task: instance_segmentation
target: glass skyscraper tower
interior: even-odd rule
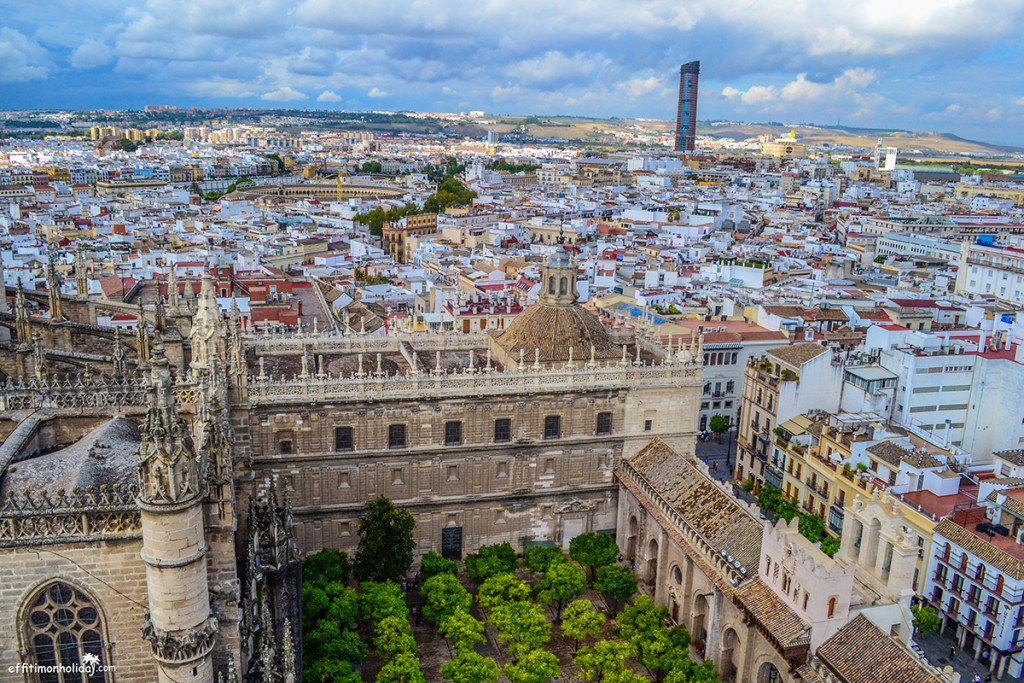
[[[681,65],[677,115],[674,147],[676,151],[694,151],[697,121],[698,86],[700,66],[700,61],[694,61]]]

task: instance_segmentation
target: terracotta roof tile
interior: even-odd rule
[[[942,679],[929,667],[918,659],[897,641],[883,632],[863,615],[858,615],[854,620],[821,646],[817,652],[817,657],[846,683],[940,683]]]
[[[783,648],[795,647],[809,643],[810,630],[808,625],[766,585],[759,578],[740,586],[736,591],[735,596],[752,616],[776,639]]]

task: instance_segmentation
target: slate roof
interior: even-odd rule
[[[940,683],[942,679],[898,642],[883,632],[863,615],[859,615],[817,650],[817,657],[846,683]]]

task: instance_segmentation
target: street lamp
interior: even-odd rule
[[[727,452],[726,455],[726,470],[728,471],[731,467],[731,451],[733,435],[733,429],[734,424],[730,415],[728,426]]]

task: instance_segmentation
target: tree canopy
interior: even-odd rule
[[[545,650],[535,649],[522,654],[515,662],[504,665],[504,673],[512,683],[546,683],[560,674],[557,656]]]
[[[415,521],[408,511],[396,508],[389,499],[380,496],[370,504],[368,512],[359,522],[359,541],[353,563],[353,573],[358,581],[395,581],[407,574],[412,565],[415,543],[413,536]]]
[[[524,552],[524,565],[532,572],[541,574],[546,572],[552,562],[563,561],[564,557],[562,550],[556,546],[543,546],[538,545],[528,547]]]
[[[374,626],[386,618],[394,616],[407,619],[408,610],[401,587],[392,582],[365,582],[360,586],[361,591],[359,598],[359,617]]]
[[[458,571],[458,566],[456,562],[446,559],[434,551],[430,551],[424,555],[421,561],[420,575],[422,580],[426,580],[439,574],[445,573],[457,575]]]
[[[606,534],[585,533],[575,537],[570,541],[569,554],[572,559],[588,569],[588,579],[593,582],[597,568],[613,564],[620,551],[612,537]]]
[[[506,543],[482,546],[477,553],[467,555],[465,562],[465,571],[468,577],[478,584],[482,583],[493,576],[498,574],[514,572],[518,564],[518,559],[514,550],[510,544]]]
[[[413,653],[401,653],[382,667],[376,679],[376,683],[426,683],[425,678],[421,670],[419,660]]]
[[[715,414],[710,419],[708,423],[708,428],[713,432],[720,437],[720,435],[728,431],[730,427],[730,422],[728,418],[720,414]]]
[[[597,569],[597,578],[594,584],[594,589],[611,598],[613,602],[613,611],[617,611],[619,604],[628,601],[638,590],[638,580],[629,568],[616,565],[608,565]]]
[[[476,645],[485,642],[484,629],[484,624],[472,616],[459,605],[452,613],[442,619],[439,626],[439,632],[450,641],[456,651],[471,649]]]
[[[543,607],[534,603],[521,601],[499,605],[489,614],[489,621],[497,628],[499,640],[507,643],[510,651],[517,658],[537,649],[549,642],[551,637],[551,627],[546,618]]]
[[[569,604],[564,611],[564,620],[562,624],[562,632],[563,636],[574,639],[574,651],[578,651],[580,641],[590,638],[598,638],[606,621],[605,616],[594,608],[593,603],[586,599],[578,599]]]
[[[531,596],[531,589],[526,583],[520,580],[513,573],[504,573],[490,577],[480,585],[477,595],[477,599],[481,608],[489,611],[499,604],[525,600],[529,600]]]
[[[499,675],[499,668],[494,659],[480,655],[471,649],[459,650],[455,658],[442,666],[442,677],[454,683],[496,683]]]
[[[536,586],[537,597],[540,602],[555,608],[555,623],[560,623],[562,615],[562,611],[569,602],[585,593],[587,589],[587,581],[585,572],[573,563],[560,562],[552,564]]]
[[[574,658],[574,662],[579,668],[577,675],[580,680],[597,683],[604,683],[612,681],[624,683],[639,683],[645,680],[627,668],[629,660],[635,653],[633,645],[628,642],[606,640],[598,642],[593,646],[581,648]]]
[[[321,587],[327,584],[336,582],[344,585],[348,585],[351,575],[351,567],[347,553],[331,548],[327,548],[307,556],[303,566],[303,584]]]
[[[937,632],[941,626],[942,619],[934,608],[929,606],[912,606],[913,620],[913,624],[918,633],[924,635]]]
[[[423,612],[424,617],[438,626],[447,617],[451,615],[458,609],[468,613],[472,605],[472,597],[461,584],[456,576],[447,573],[434,576],[423,583],[420,593],[424,599]]]
[[[383,619],[377,624],[373,641],[375,654],[383,662],[390,662],[402,653],[415,653],[416,643],[407,619],[394,616],[390,616]]]

